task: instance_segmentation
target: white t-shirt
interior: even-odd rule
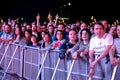
[[[113,43],[113,36],[111,34],[105,33],[103,37],[101,38],[99,38],[96,36],[92,38],[91,37],[89,50],[94,50],[95,52],[95,54],[99,54],[100,56],[101,52],[102,54],[105,49],[107,45],[112,45]]]

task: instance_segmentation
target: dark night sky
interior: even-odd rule
[[[114,2],[111,1],[107,2],[100,0],[92,1],[94,0],[3,0],[1,3],[0,8],[1,12],[0,13],[0,17],[7,18],[12,18],[23,17],[28,20],[35,20],[35,15],[36,17],[37,13],[40,13],[42,21],[43,20],[47,18],[45,17],[47,17],[49,10],[54,17],[57,12],[60,16],[69,17],[70,17],[70,19],[74,21],[75,20],[88,20],[88,21],[90,20],[90,16],[96,16],[94,17],[98,19],[102,19],[104,18],[110,20],[108,21],[113,21],[117,19],[119,19],[120,16],[117,16],[119,12],[117,6],[118,8],[117,2],[112,3]],[[71,4],[71,6],[68,6],[64,7],[64,4],[67,4],[69,1]],[[116,16],[114,16],[115,14]]]

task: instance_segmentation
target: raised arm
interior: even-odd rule
[[[56,27],[58,22],[59,16],[57,13],[55,17],[55,22],[54,26]]]
[[[40,27],[40,16],[38,12],[38,15],[36,17],[37,23],[37,27]]]

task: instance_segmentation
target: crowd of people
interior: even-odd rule
[[[103,74],[105,78],[105,80],[111,80],[112,73],[113,71],[112,67],[113,67],[120,64],[120,57],[119,59],[120,51],[120,25],[109,25],[108,21],[104,19],[96,22],[97,23],[92,24],[88,24],[85,22],[79,23],[81,22],[77,21],[74,23],[69,24],[63,23],[59,23],[58,21],[59,17],[57,14],[55,17],[55,21],[53,21],[53,18],[50,14],[48,18],[49,20],[50,21],[45,24],[41,24],[40,19],[40,15],[36,15],[36,20],[31,23],[23,22],[25,23],[20,23],[19,20],[10,20],[0,23],[0,43],[4,42],[7,43],[11,43],[18,44],[26,46],[36,47],[42,49],[50,50],[50,49],[54,50],[55,49],[63,51],[63,52],[59,54],[59,57],[62,59],[66,58],[66,54],[68,56],[69,54],[69,58],[75,59],[81,58],[87,55],[89,63],[90,63],[90,68],[89,77],[93,77],[95,73],[99,74],[99,70],[103,70]]]

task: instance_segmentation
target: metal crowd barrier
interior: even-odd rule
[[[40,69],[40,61],[41,63],[40,59],[41,61],[41,56],[39,48],[37,48],[25,46],[24,49],[23,57],[24,55],[23,59],[24,57],[23,62],[24,60],[23,64],[24,68],[23,66],[23,77],[29,80],[35,80],[36,77],[39,69]]]
[[[49,50],[51,51],[41,50],[42,49],[27,46],[23,46],[15,44],[0,44],[0,65],[3,69],[3,74],[1,78],[0,76],[0,80],[6,79],[6,73],[15,73],[21,77],[21,78],[25,78],[27,80],[88,80],[89,66],[88,58],[87,57],[79,58],[78,60],[66,59],[60,59],[59,56],[59,50]],[[93,78],[93,80],[103,80],[103,77],[98,75],[95,75]]]
[[[1,80],[6,80],[6,75],[7,73],[11,73],[14,74],[15,73],[20,76],[22,75],[21,71],[22,69],[22,65],[21,67],[22,62],[21,57],[21,52],[20,54],[21,50],[20,48],[22,48],[20,46],[22,45],[9,44],[5,43],[1,43],[2,45],[0,49],[0,67],[2,67],[1,73],[3,73],[2,77],[1,78],[0,76]]]

